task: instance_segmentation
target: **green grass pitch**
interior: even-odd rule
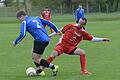
[[[109,42],[96,42],[82,41],[78,46],[86,51],[87,59],[87,69],[93,73],[94,74],[88,75],[80,75],[80,70],[79,57],[77,56],[69,56],[65,54],[62,55],[57,58],[52,62],[60,66],[59,71],[57,76],[55,77],[52,76],[52,71],[49,69],[45,69],[46,76],[44,77],[27,77],[25,73],[26,68],[30,66],[31,66],[35,67],[32,61],[31,56],[31,51],[33,43],[33,40],[31,36],[27,33],[27,35],[22,42],[21,42],[15,47],[12,46],[12,41],[18,36],[19,32],[19,24],[17,23],[4,23],[0,24],[0,80],[119,80],[120,78],[120,35],[120,14],[118,13],[114,13],[110,14],[87,14],[88,22],[87,26],[86,27],[88,32],[89,32],[95,36],[98,37],[106,37],[110,38],[111,41]],[[73,15],[68,15],[58,16],[58,15],[52,17],[52,20],[59,28],[68,23],[74,22],[73,17]],[[57,35],[56,37],[52,37],[52,39],[50,42],[50,43],[46,49],[43,56],[45,59],[50,54],[54,46],[58,40],[59,38]]]

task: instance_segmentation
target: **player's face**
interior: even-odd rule
[[[79,8],[82,8],[81,4],[80,6],[79,4]]]
[[[85,20],[84,20],[81,18],[80,17],[79,23],[81,26],[85,26],[86,23]]]
[[[22,14],[20,17],[16,17],[21,21],[25,20],[24,19],[24,16]]]

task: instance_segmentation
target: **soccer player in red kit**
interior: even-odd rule
[[[78,24],[69,24],[65,25],[61,31],[63,34],[59,41],[56,45],[56,46],[52,52],[52,53],[47,59],[48,62],[50,62],[54,60],[55,58],[63,53],[70,55],[76,55],[80,56],[79,60],[80,58],[81,70],[81,74],[91,74],[91,72],[87,71],[86,66],[86,55],[84,50],[80,48],[75,47],[83,40],[87,40],[95,42],[105,41],[109,41],[109,39],[107,38],[100,38],[94,37],[82,28],[84,27],[82,26],[85,26],[87,22],[87,19],[85,18],[80,18]],[[54,33],[53,33],[48,36],[51,37],[56,34]]]
[[[41,14],[42,18],[48,20],[52,19],[51,18],[51,12],[49,8],[47,7],[45,7],[45,8]],[[53,31],[54,30],[50,28],[50,32],[52,33]],[[48,26],[44,24],[44,27]]]

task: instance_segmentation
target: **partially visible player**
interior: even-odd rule
[[[79,59],[80,59],[81,69],[81,74],[91,74],[91,72],[87,71],[86,66],[86,55],[84,50],[80,48],[75,47],[83,40],[86,40],[96,42],[105,41],[109,41],[109,39],[107,38],[98,38],[93,36],[83,29],[82,27],[86,25],[87,21],[87,19],[85,18],[80,18],[78,24],[69,24],[65,25],[61,31],[63,34],[61,38],[60,37],[58,44],[57,42],[56,46],[49,57],[48,56],[47,60],[49,63],[53,61],[57,56],[59,56],[64,53],[70,55],[76,55],[80,56]],[[48,36],[51,37],[57,33],[53,33]],[[76,67],[74,66],[73,66],[74,68]]]
[[[51,12],[49,8],[47,7],[45,7],[41,15],[42,17],[43,18],[47,20],[50,20],[51,18]]]
[[[80,18],[84,18],[85,17],[84,14],[84,10],[80,4],[79,6],[76,10],[74,16],[75,14],[75,19],[76,23],[78,23]]]
[[[45,7],[41,14],[42,18],[47,20],[51,20],[51,10],[47,7]],[[53,31],[53,29],[51,27],[50,30],[51,34]],[[44,24],[44,27],[48,26]]]
[[[39,17],[32,17],[27,15],[25,11],[18,11],[16,15],[17,19],[19,19],[21,22],[20,29],[20,33],[18,37],[13,41],[13,46],[16,46],[21,40],[22,42],[22,39],[26,36],[26,32],[30,33],[34,39],[33,49],[32,54],[32,58],[37,68],[38,66],[38,69],[40,65],[41,67],[41,65],[48,68],[52,69],[53,73],[54,71],[53,75],[56,75],[57,73],[58,66],[54,65],[50,63],[44,59],[42,57],[43,53],[45,49],[49,43],[49,38],[47,32],[44,27],[43,24],[45,24],[49,26],[57,33],[59,33],[59,31],[55,25],[51,22],[47,20],[43,19]],[[39,74],[44,75],[44,72],[40,69],[35,71],[37,72],[37,74],[41,73]]]

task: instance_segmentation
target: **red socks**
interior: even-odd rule
[[[85,71],[86,69],[86,55],[80,55],[80,61],[81,67],[81,71]]]
[[[47,60],[48,63],[51,63],[53,61],[54,57],[48,57]],[[41,66],[42,71],[45,67],[43,66]]]
[[[50,64],[53,60],[55,58],[53,57],[48,57],[47,60]]]

